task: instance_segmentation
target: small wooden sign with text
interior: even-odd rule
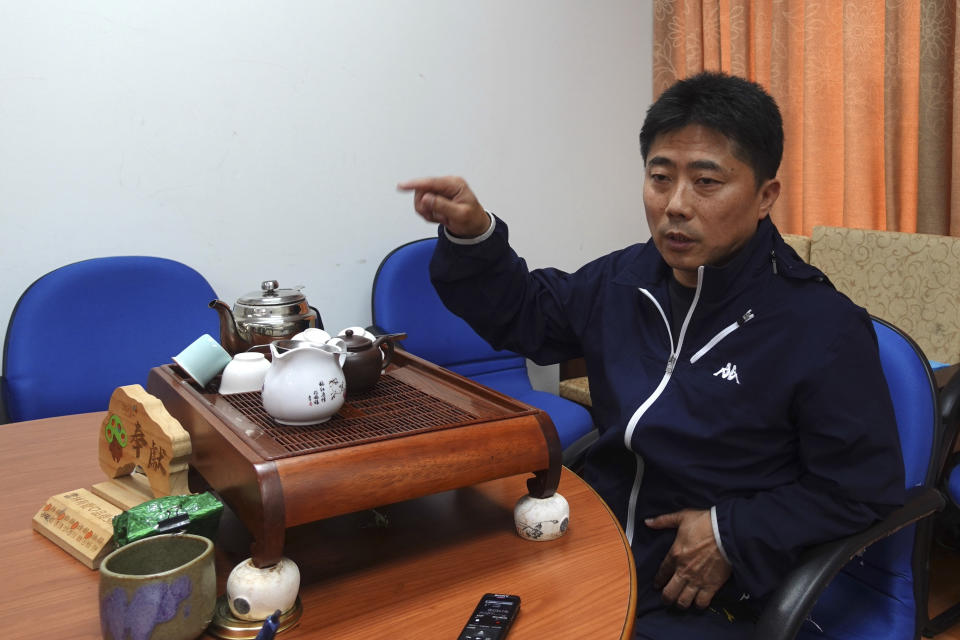
[[[139,384],[116,388],[111,398],[107,415],[98,428],[98,457],[101,468],[110,480],[93,485],[92,490],[79,489],[51,497],[33,518],[33,528],[90,568],[97,569],[101,561],[113,548],[113,517],[152,498],[189,494],[187,482],[188,462],[191,451],[190,437],[177,420],[166,411],[159,399],[149,394]]]
[[[33,518],[33,528],[56,544],[91,569],[97,569],[101,561],[113,548],[113,518],[121,513],[121,509],[96,496],[85,489],[76,490],[53,496],[45,503]]]
[[[146,392],[140,385],[128,385],[116,389],[111,397],[109,409],[100,429],[98,449],[100,467],[116,486],[111,490],[108,482],[94,486],[95,493],[111,501],[133,492],[139,492],[139,500],[125,498],[120,506],[128,508],[150,499],[172,495],[184,495],[189,493],[187,477],[188,461],[191,451],[190,436],[177,420],[168,413],[160,400]],[[147,482],[134,482],[132,474],[143,474]]]

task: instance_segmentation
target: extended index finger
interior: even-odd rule
[[[425,177],[412,179],[398,183],[397,189],[403,191],[409,191],[414,190],[434,193],[448,197],[452,197],[459,193],[463,186],[463,180],[452,176],[445,176],[443,177]]]

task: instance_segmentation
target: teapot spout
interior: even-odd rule
[[[220,326],[220,343],[225,350],[232,355],[248,350],[251,345],[241,337],[237,329],[236,323],[231,309],[229,305],[221,300],[215,299],[207,305],[218,313]]]

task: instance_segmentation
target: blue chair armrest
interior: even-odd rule
[[[867,547],[909,525],[943,509],[946,501],[940,492],[930,487],[916,487],[907,491],[907,502],[885,518],[861,532],[854,535],[814,547],[805,552],[798,563],[768,600],[757,623],[755,637],[759,640],[791,640],[795,638],[803,622],[807,618],[822,592],[842,568],[855,556]]]

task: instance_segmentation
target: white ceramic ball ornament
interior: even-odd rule
[[[547,541],[559,538],[566,532],[569,522],[569,505],[565,498],[559,493],[554,493],[551,497],[539,499],[528,495],[521,498],[516,504],[514,511],[515,524],[518,535],[528,540],[541,541]]]
[[[264,620],[278,610],[285,612],[294,606],[299,591],[300,581],[299,567],[291,560],[286,557],[272,567],[256,568],[249,558],[234,567],[228,578],[226,588],[228,605],[233,615],[242,620],[257,621]]]

